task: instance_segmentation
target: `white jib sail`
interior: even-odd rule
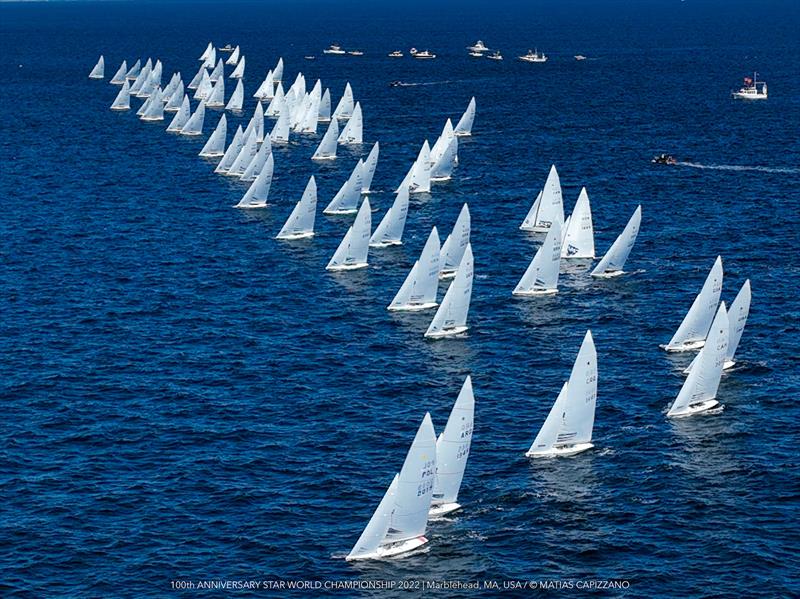
[[[129,70],[126,74],[126,79],[131,80],[135,80],[140,73],[141,69],[141,60],[137,59],[133,66]]]
[[[274,165],[274,161],[271,153],[267,159],[265,166],[253,182],[236,207],[249,209],[266,207],[273,175]]]
[[[127,63],[124,59],[123,61],[118,69],[110,80],[110,84],[118,85],[122,85],[126,79],[126,75],[128,71]]]
[[[622,232],[599,262],[592,272],[592,276],[606,278],[620,275],[624,273],[623,268],[637,239],[641,221],[641,206],[637,206],[636,209]]]
[[[257,144],[255,131],[251,130],[249,134],[245,135],[243,146],[233,163],[226,173],[228,176],[240,176],[246,171],[247,167],[255,157],[257,150]]]
[[[346,85],[343,95],[336,107],[332,116],[333,119],[348,119],[352,115],[354,108],[354,99],[352,89],[349,81]]]
[[[244,136],[241,125],[239,125],[230,144],[224,153],[220,161],[215,168],[214,173],[224,173],[229,169],[238,155],[244,143]]]
[[[281,82],[283,77],[284,69],[284,63],[282,58],[279,59],[273,71],[274,82]]]
[[[576,203],[568,225],[563,233],[564,237],[560,253],[563,258],[586,259],[595,257],[594,235],[591,209],[587,191],[583,186]]]
[[[245,62],[246,64],[245,56],[241,56],[240,60],[239,60],[237,65],[233,72],[231,73],[230,78],[235,79],[239,79],[243,78],[245,69]]]
[[[180,132],[188,121],[191,115],[191,110],[190,101],[187,94],[185,96],[179,109],[168,126],[166,130],[170,132]]]
[[[723,280],[723,271],[721,257],[718,256],[702,287],[680,325],[670,341],[664,348],[668,351],[683,351],[702,347],[714,317],[720,298]]]
[[[402,237],[408,212],[409,204],[409,195],[407,189],[403,189],[397,195],[394,202],[384,216],[370,239],[370,245],[373,247],[383,247],[402,244]]]
[[[353,224],[348,230],[326,268],[330,270],[347,270],[368,267],[369,238],[371,231],[371,211],[368,199],[364,199]]]
[[[326,88],[321,98],[319,110],[319,116],[318,118],[319,122],[326,122],[330,121],[331,117],[331,99],[330,90]]]
[[[290,129],[290,120],[288,111],[282,111],[269,136],[270,141],[273,143],[286,143],[289,141]]]
[[[536,253],[523,276],[512,293],[516,295],[527,295],[552,294],[557,292],[561,254],[561,230],[557,221],[549,230],[544,241]]]
[[[195,111],[181,130],[180,133],[184,135],[197,136],[201,136],[204,122],[205,108],[205,104],[202,100],[198,105]]]
[[[276,238],[287,240],[304,238],[314,236],[314,231],[315,217],[317,201],[317,189],[314,176],[312,175],[299,202],[295,206],[289,217],[278,234]]]
[[[130,110],[130,86],[127,80],[125,80],[115,99],[111,106],[112,110]]]
[[[363,162],[359,160],[348,178],[344,183],[328,205],[323,211],[324,214],[350,214],[356,212],[361,195],[360,191],[361,187],[363,168]]]
[[[433,166],[430,173],[430,177],[431,181],[443,181],[451,179],[456,163],[458,148],[458,139],[454,135],[450,140],[446,147]]]
[[[228,65],[236,65],[239,59],[240,53],[240,47],[238,44],[225,62]]]
[[[104,57],[101,55],[99,59],[91,71],[89,75],[90,79],[104,79]]]
[[[437,229],[433,227],[419,258],[414,265],[387,309],[391,311],[414,311],[435,307],[438,288],[439,260],[440,247]]]
[[[356,102],[351,117],[343,129],[338,139],[338,143],[345,145],[355,145],[363,143],[363,117],[360,102]]]
[[[456,271],[462,259],[465,250],[470,241],[471,219],[467,204],[464,203],[451,233],[447,238],[442,246],[440,259],[441,273],[443,277],[452,276]]]
[[[447,291],[436,313],[425,334],[429,338],[438,338],[462,333],[468,329],[466,324],[472,292],[474,269],[473,256],[471,247],[468,243],[454,279]]]
[[[336,158],[337,142],[339,131],[337,119],[332,119],[326,132],[312,157],[312,160],[332,160]]]
[[[536,220],[541,203],[542,195],[542,191],[540,190],[537,195],[533,204],[529,210],[525,218],[519,228],[522,230],[533,231],[535,226]]]
[[[265,112],[265,116],[272,117],[277,117],[284,111],[286,107],[285,94],[282,85],[279,83],[274,95],[269,104]]]
[[[236,87],[231,97],[225,107],[225,110],[240,112],[242,109],[244,98],[244,90],[241,78],[237,83]]]
[[[459,136],[467,136],[471,135],[471,132],[474,121],[476,109],[476,102],[474,97],[472,97],[467,108],[455,128],[455,134]]]
[[[362,559],[373,559],[381,556],[378,552],[381,544],[386,537],[394,510],[399,478],[399,474],[396,474],[358,540],[346,558],[347,562]]]
[[[223,113],[217,126],[198,155],[205,157],[223,156],[225,152],[225,146],[227,131],[227,121],[226,117]]]
[[[267,162],[268,158],[271,154],[271,144],[268,137],[261,145],[255,155],[246,168],[241,177],[242,181],[252,181],[259,175]]]
[[[370,188],[377,166],[380,149],[379,142],[375,142],[366,160],[363,174],[361,194],[366,194],[370,193]]]
[[[431,149],[430,160],[432,164],[435,164],[439,159],[446,149],[451,139],[455,136],[451,120],[447,119],[442,132]]]

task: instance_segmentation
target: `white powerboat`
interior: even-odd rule
[[[436,55],[427,50],[423,50],[425,51],[417,51],[417,52],[413,54],[414,58],[421,59],[435,59]]]
[[[404,56],[402,52],[398,50],[396,51],[390,52],[388,55],[388,57],[397,58],[402,57]]]
[[[759,99],[767,99],[768,95],[767,86],[766,82],[761,81],[757,81],[757,74],[755,71],[752,78],[744,77],[744,85],[737,91],[732,92],[732,97],[738,99],[750,99],[754,100]]]
[[[484,52],[489,51],[489,49],[481,40],[477,40],[475,44],[466,48],[471,52],[481,53]]]
[[[538,63],[542,63],[547,61],[548,57],[542,53],[538,52],[538,50],[533,51],[529,50],[527,54],[522,56],[518,56],[519,60],[526,62]]]
[[[333,44],[322,52],[325,54],[342,55],[346,54],[346,51],[336,44]]]
[[[503,56],[501,55],[499,51],[494,51],[493,53],[486,55],[486,58],[492,60],[499,61],[503,60]]]

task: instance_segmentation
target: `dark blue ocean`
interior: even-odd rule
[[[0,595],[25,597],[195,596],[199,591],[173,591],[172,581],[231,580],[393,581],[626,580],[630,588],[598,592],[603,597],[796,597],[800,570],[800,477],[798,473],[800,166],[800,13],[797,2],[587,2],[287,2],[0,3],[0,403]],[[335,104],[348,80],[364,109],[365,145],[328,164],[311,163],[318,136],[275,148],[275,176],[268,210],[234,210],[247,185],[212,173],[214,164],[196,156],[207,137],[185,138],[108,108],[118,89],[107,82],[122,60],[157,58],[189,82],[203,48],[238,43],[246,57],[244,117],[229,117],[229,133],[253,113],[255,88],[281,55],[289,85],[298,71],[332,89]],[[427,551],[400,560],[355,564],[344,561],[397,469],[426,410],[439,432],[467,374],[475,385],[477,426],[460,498],[464,510],[429,527]],[[376,223],[426,137],[433,144],[448,116],[456,121],[474,94],[478,108],[472,137],[461,140],[455,179],[412,199],[403,246],[372,252],[367,270],[334,275],[323,269],[352,218],[321,216],[321,210],[376,139],[382,148],[371,197]],[[636,274],[606,281],[589,278],[586,264],[565,268],[556,297],[524,301],[510,295],[541,240],[517,229],[554,162],[559,170],[568,212],[584,185],[592,203],[598,256],[605,252],[639,203],[644,211],[640,235],[626,268]],[[737,355],[738,367],[721,381],[722,413],[670,422],[665,416],[691,355],[662,352],[718,254],[725,265],[723,300],[730,302],[747,277],[752,281],[753,306]],[[467,336],[433,343],[422,338],[433,312],[393,315],[385,310],[435,224],[444,239],[464,202],[470,205],[476,276]],[[599,386],[593,450],[574,458],[531,462],[523,456],[557,395],[588,328],[598,349]],[[317,237],[285,244],[273,239],[313,173],[319,185]],[[752,103],[730,100],[730,90],[755,70],[769,84],[770,100]],[[393,596],[399,591],[262,591],[259,596]],[[504,52],[504,62],[471,59],[464,48],[479,38]],[[650,157],[663,151],[701,166],[766,167],[743,169],[651,166]],[[387,52],[414,46],[437,52],[437,61],[389,60]],[[511,59],[535,46],[551,57],[547,64],[526,64]],[[364,50],[364,57],[321,56],[332,42]],[[106,81],[90,81],[87,74],[101,53],[106,58]],[[478,593],[429,590],[425,596],[460,597]],[[428,85],[388,87],[393,79]],[[206,135],[220,113],[208,110]]]

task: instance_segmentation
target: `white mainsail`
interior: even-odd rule
[[[240,201],[235,207],[249,209],[266,207],[273,175],[274,165],[274,160],[272,154],[269,154],[265,166],[250,186]]]
[[[562,234],[563,238],[560,255],[564,258],[576,259],[595,258],[594,236],[591,209],[587,191],[584,186],[580,192],[568,224]]]
[[[203,79],[208,77],[208,72],[205,67],[201,65],[196,74],[191,80],[187,87],[189,89],[197,89],[200,83]]]
[[[225,153],[225,146],[227,131],[227,120],[225,114],[222,114],[217,126],[198,155],[205,157],[210,157],[223,156]]]
[[[430,172],[430,181],[445,181],[451,179],[453,171],[456,165],[457,154],[458,150],[458,138],[453,136],[433,166]]]
[[[672,352],[678,352],[701,348],[704,344],[720,300],[723,278],[722,258],[718,256],[701,289],[674,335],[668,344],[659,346],[667,351]]]
[[[213,46],[212,42],[209,42],[209,43],[204,51],[198,59],[200,61],[205,61],[211,55],[213,50]]]
[[[559,177],[556,168],[552,165],[544,186],[534,205],[520,228],[524,230],[529,230],[543,233],[549,229],[552,223],[557,222],[563,229],[564,219],[562,193]]]
[[[440,249],[438,232],[434,226],[418,259],[415,263],[403,283],[401,287],[387,308],[391,311],[416,311],[435,307],[438,288],[439,258]]]
[[[239,60],[240,54],[240,47],[241,46],[237,45],[232,52],[229,57],[225,62],[228,65],[236,65]]]
[[[268,99],[272,99],[274,96],[274,82],[272,70],[269,70],[265,78],[257,89],[253,96],[253,97],[261,100]]]
[[[232,73],[231,72],[230,78],[235,79],[239,79],[243,78],[244,74],[246,61],[245,56],[241,56],[236,67]]]
[[[362,188],[361,193],[366,194],[370,193],[370,189],[378,161],[380,149],[379,142],[375,142],[368,156],[364,163],[365,163],[362,181]]]
[[[553,294],[557,293],[561,253],[561,231],[559,223],[555,222],[548,232],[544,241],[536,253],[523,276],[512,293],[515,296]]]
[[[363,162],[359,160],[348,178],[343,184],[332,200],[323,211],[324,214],[350,214],[356,212],[361,195],[361,191],[363,172],[364,167]]]
[[[729,321],[724,301],[719,306],[708,333],[707,341],[698,355],[678,395],[667,414],[670,417],[682,417],[705,411],[720,405],[716,397],[728,349],[729,337]]]
[[[205,100],[210,94],[213,89],[213,84],[208,74],[204,71],[203,75],[195,91],[193,98],[199,100]]]
[[[573,366],[569,379],[564,385],[531,447],[526,453],[527,457],[561,456],[574,455],[594,447],[591,443],[596,406],[598,373],[597,368],[597,355],[591,331],[587,331]]]
[[[273,70],[273,77],[275,82],[278,83],[282,81],[283,74],[284,70],[284,63],[282,58],[279,58],[278,62]]]
[[[184,98],[180,108],[175,114],[172,120],[169,124],[166,130],[169,132],[180,132],[188,121],[191,115],[191,107],[188,95],[184,95]]]
[[[624,229],[591,273],[593,277],[607,278],[617,276],[624,274],[623,267],[636,241],[640,226],[641,220],[641,205],[637,207]]]
[[[137,59],[133,66],[129,69],[125,76],[127,80],[135,81],[139,75],[141,71],[141,60]]]
[[[240,112],[242,109],[244,98],[244,90],[242,81],[240,78],[232,95],[224,109],[236,112]]]
[[[104,58],[101,54],[98,61],[91,71],[88,77],[91,79],[104,79]]]
[[[461,261],[466,248],[470,241],[471,219],[467,204],[464,203],[451,233],[446,239],[441,249],[440,260],[441,278],[452,278],[455,274]]]
[[[152,70],[152,66],[148,66],[149,60],[147,64],[143,67],[142,67],[138,75],[135,79],[130,89],[131,95],[136,95],[139,91],[149,80],[150,75]]]
[[[330,90],[326,88],[321,98],[319,109],[319,114],[318,118],[319,122],[326,122],[330,121],[331,117],[331,97]]]
[[[436,474],[429,516],[438,516],[452,512],[461,507],[457,501],[470,450],[474,424],[474,398],[471,377],[467,376],[451,411],[445,429],[436,442]]]
[[[456,126],[454,131],[457,136],[470,136],[475,116],[476,106],[475,98],[472,97],[465,112],[464,113]]]
[[[125,80],[115,99],[111,106],[111,110],[130,110],[130,86],[127,80]]]
[[[272,117],[277,117],[286,111],[286,103],[285,94],[281,83],[278,83],[276,90],[265,112],[265,116]]]
[[[165,106],[165,111],[170,112],[177,112],[183,103],[183,98],[186,94],[183,82],[179,81],[177,85],[176,85]]]
[[[224,107],[225,105],[225,87],[223,78],[219,78],[213,86],[211,92],[210,92],[206,101],[206,106],[215,108]]]
[[[224,153],[214,171],[216,173],[225,173],[233,163],[241,150],[244,142],[244,134],[241,125],[239,125],[230,144]]]
[[[299,123],[298,131],[302,133],[316,134],[319,120],[318,116],[319,112],[320,97],[319,93],[312,92],[307,100],[304,114]]]
[[[332,119],[326,132],[312,157],[312,160],[332,160],[336,158],[337,142],[339,131],[337,119]]]
[[[118,85],[122,85],[126,80],[126,75],[128,71],[127,64],[126,60],[123,61],[118,69],[112,77],[109,82],[111,84]]]
[[[314,236],[315,215],[317,202],[317,189],[314,176],[312,175],[299,202],[295,206],[292,212],[280,231],[276,238],[286,240],[299,239]]]
[[[394,202],[384,216],[370,239],[370,246],[375,247],[384,247],[402,244],[402,238],[409,207],[409,194],[407,189],[402,189],[397,195]]]
[[[160,121],[164,119],[164,105],[162,98],[161,89],[157,88],[151,97],[151,104],[141,117],[142,121]]]
[[[219,59],[210,74],[209,78],[212,83],[216,83],[220,79],[224,79],[224,65],[222,59]]]
[[[286,143],[289,141],[290,129],[290,119],[288,111],[282,111],[278,119],[275,123],[269,136],[270,141],[273,143]]]
[[[451,120],[447,119],[442,132],[432,147],[430,154],[430,160],[432,165],[436,163],[444,153],[450,142],[455,136]]]
[[[369,240],[371,229],[371,211],[368,199],[365,199],[362,204],[352,225],[347,232],[327,266],[326,270],[349,270],[368,267]]]
[[[197,136],[201,136],[204,122],[205,108],[205,104],[202,100],[198,105],[195,111],[181,130],[180,132],[182,135]]]
[[[348,119],[352,115],[354,108],[354,99],[352,89],[349,81],[346,85],[343,95],[336,107],[332,116],[333,119]]]
[[[466,324],[471,299],[474,271],[473,256],[470,243],[468,244],[453,281],[447,291],[436,313],[425,334],[425,338],[440,338],[465,332],[469,328]]]
[[[255,158],[257,150],[257,143],[255,130],[251,130],[249,134],[246,134],[242,148],[231,166],[225,174],[232,176],[240,176],[244,173],[251,161]]]
[[[356,102],[351,117],[346,124],[341,133],[338,139],[338,143],[345,145],[355,145],[363,143],[363,117],[360,102]]]
[[[241,177],[241,181],[252,181],[260,174],[272,152],[271,144],[268,138],[260,145],[254,157],[249,163]]]

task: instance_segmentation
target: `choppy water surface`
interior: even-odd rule
[[[164,595],[175,579],[627,579],[631,596],[790,596],[798,577],[798,324],[797,279],[800,81],[797,7],[785,3],[731,5],[655,2],[650,5],[545,3],[532,8],[410,5],[360,8],[337,4],[45,4],[0,6],[2,152],[0,229],[2,320],[0,386],[5,417],[1,432],[0,580],[5,595]],[[233,209],[245,184],[212,174],[213,164],[196,157],[205,139],[173,136],[128,114],[108,110],[117,88],[85,77],[101,52],[110,76],[123,59],[161,57],[167,75],[179,69],[187,83],[207,42],[240,44],[246,57],[246,117],[252,113],[254,87],[282,55],[290,82],[298,70],[330,87],[336,101],[349,80],[365,112],[365,140],[383,146],[370,200],[380,216],[425,138],[434,141],[447,117],[458,118],[473,94],[479,102],[473,137],[462,141],[456,178],[412,200],[403,246],[374,252],[366,271],[332,275],[323,269],[351,219],[318,216],[316,238],[286,245],[272,239],[314,173],[322,207],[328,202],[369,144],[325,165],[309,161],[318,137],[276,149],[271,208],[247,213]],[[440,431],[466,374],[473,376],[477,404],[475,437],[460,499],[465,509],[430,528],[428,551],[402,560],[352,565],[343,560],[397,469],[425,410]],[[609,246],[639,203],[644,208],[641,233],[628,265],[637,274],[609,281],[592,280],[584,263],[565,268],[558,296],[528,302],[510,294],[540,241],[517,229],[553,162],[559,168],[568,210],[585,184],[591,199],[599,254]],[[753,307],[737,356],[741,364],[720,384],[721,414],[673,422],[664,418],[690,356],[669,356],[657,347],[669,340],[718,253],[725,266],[724,300],[730,302],[746,278],[752,279]],[[465,201],[471,207],[476,273],[468,336],[431,343],[422,338],[432,313],[393,315],[385,310],[435,224],[445,236]],[[587,327],[597,342],[600,379],[594,450],[573,459],[530,462],[523,456],[566,377]],[[769,82],[770,100],[751,104],[729,100],[730,88],[755,69]],[[506,54],[503,63],[470,59],[463,48],[479,37]],[[414,46],[439,53],[435,61],[390,60],[385,53]],[[736,166],[742,169],[658,167],[648,161],[665,151],[694,166]],[[366,51],[362,58],[321,56],[330,42]],[[552,57],[542,66],[512,61],[533,46]],[[206,133],[219,117],[207,111]],[[393,79],[421,85],[388,87]]]

